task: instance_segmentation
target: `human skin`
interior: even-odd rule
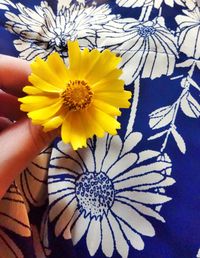
[[[23,96],[22,88],[26,85],[29,85],[28,76],[31,72],[29,63],[23,60],[5,55],[0,55],[0,199],[2,198],[9,187],[14,180],[27,166],[36,155],[42,151],[45,147],[49,145],[56,136],[58,132],[56,130],[46,133],[44,133],[41,126],[33,125],[26,115],[26,114],[20,111],[20,104],[17,100],[18,97]]]

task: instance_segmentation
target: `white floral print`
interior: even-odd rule
[[[171,163],[169,159],[164,161],[159,157],[160,153],[155,151],[147,150],[138,153],[130,152],[141,139],[141,133],[132,133],[127,138],[123,145],[119,136],[111,137],[108,136],[88,143],[88,148],[76,152],[72,152],[69,147],[60,142],[57,148],[53,150],[49,178],[50,209],[49,214],[50,222],[56,219],[55,232],[56,236],[62,234],[65,239],[72,237],[73,244],[77,244],[81,238],[85,235],[88,249],[91,256],[94,256],[100,246],[102,250],[107,257],[111,257],[115,246],[118,253],[123,257],[128,257],[129,249],[129,241],[134,248],[140,250],[144,249],[143,235],[151,237],[155,235],[154,229],[148,217],[153,217],[165,223],[164,218],[153,207],[161,205],[171,199],[162,193],[155,191],[173,184],[174,180],[170,177]]]
[[[118,6],[129,7],[133,7],[131,8],[140,7],[144,7],[153,6],[158,9],[162,6],[163,3],[171,7],[174,7],[174,4],[179,4],[177,5],[185,6],[185,5],[190,7],[191,9],[194,8],[196,0],[116,0],[116,2],[120,5]]]
[[[176,21],[180,27],[180,34],[178,42],[180,46],[180,51],[184,52],[188,57],[193,57],[197,59],[199,59],[200,55],[200,46],[199,48],[200,42],[200,8],[196,7],[193,11],[186,10],[182,10],[185,15],[180,15],[176,16]]]
[[[72,239],[74,245],[84,245],[88,252],[87,257],[105,254],[105,257],[115,257],[116,252],[123,257],[132,256],[131,247],[139,251],[145,249],[145,238],[155,236],[154,221],[165,222],[162,213],[162,206],[171,199],[166,192],[167,187],[173,185],[175,181],[171,174],[172,163],[166,152],[169,141],[173,141],[182,154],[186,153],[188,140],[180,122],[182,118],[199,119],[200,115],[199,95],[200,89],[197,78],[200,67],[200,12],[197,0],[118,0],[114,1],[66,0],[59,0],[55,11],[46,1],[39,1],[37,6],[27,8],[28,4],[13,2],[9,0],[0,0],[0,9],[5,11],[5,25],[8,31],[15,34],[15,39],[13,43],[21,58],[31,61],[38,55],[45,59],[52,52],[57,50],[67,63],[67,53],[66,44],[68,40],[78,39],[81,47],[104,49],[109,48],[122,57],[121,67],[123,71],[122,79],[133,91],[133,98],[130,109],[123,114],[122,130],[118,136],[89,140],[87,149],[79,150],[75,152],[61,142],[56,142],[53,151],[45,152],[37,157],[16,181],[28,210],[34,206],[34,210],[45,204],[47,196],[49,200],[49,207],[43,215],[40,231],[33,225],[33,241],[39,245],[41,237],[43,246],[39,246],[38,258],[53,255],[53,248],[50,242],[58,239],[67,240]],[[5,239],[9,244],[7,253],[14,250],[18,256],[22,255],[20,249],[5,232],[4,227],[16,233],[19,228],[20,236],[30,236],[30,230],[27,217],[13,216],[9,213],[11,223],[4,224],[5,209],[9,206],[6,199],[6,205],[0,208],[2,221],[0,225],[0,246]],[[146,78],[153,80],[148,80],[149,88],[154,96],[154,85],[160,89],[171,86],[170,100],[161,96],[157,98],[149,98],[148,102],[155,101],[155,106],[143,113],[143,109],[146,104],[143,100]],[[143,130],[148,123],[148,114],[150,135],[145,133],[141,141],[142,134],[134,132],[136,127],[142,121],[140,129]],[[166,16],[165,8],[177,16]],[[160,141],[158,145],[153,145],[152,140]],[[183,10],[177,13],[176,8]],[[170,155],[174,155],[169,147]],[[176,96],[176,86],[179,92]],[[149,147],[142,147],[147,143]],[[24,217],[26,222],[22,224]]]
[[[122,55],[122,67],[124,72],[122,77],[125,81],[127,85],[135,80],[140,73],[142,78],[149,78],[154,79],[164,74],[169,76],[173,72],[177,55],[176,38],[165,26],[165,22],[163,17],[159,17],[151,21],[141,22],[132,18],[126,19],[120,19],[110,22],[104,26],[104,30],[100,33],[99,46],[104,47],[109,47]]]
[[[20,38],[14,41],[15,48],[20,52],[20,57],[30,61],[38,55],[45,59],[51,52],[56,51],[60,53],[63,57],[67,57],[67,41],[72,40],[79,39],[79,43],[82,47],[86,46],[90,48],[95,45],[95,39],[96,31],[103,24],[112,19],[116,15],[108,15],[111,11],[106,4],[98,7],[92,6],[87,8],[80,5],[71,5],[69,8],[62,6],[57,15],[55,15],[52,9],[46,1],[42,1],[40,6],[35,6],[35,10],[31,10],[20,3],[15,5],[19,12],[19,16],[7,11],[5,15],[8,20],[5,27],[11,32],[17,34]]]

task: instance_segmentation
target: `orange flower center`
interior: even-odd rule
[[[91,89],[85,81],[76,80],[74,81],[69,81],[65,90],[61,95],[64,101],[64,105],[68,110],[72,111],[76,111],[85,109],[90,105],[92,101],[93,93]]]

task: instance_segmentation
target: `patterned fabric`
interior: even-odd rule
[[[67,41],[78,39],[81,48],[87,47],[91,49],[96,48],[100,50],[107,48],[122,56],[121,66],[127,89],[134,93],[130,110],[123,111],[121,119],[122,127],[117,136],[106,135],[100,139],[95,138],[88,140],[88,147],[74,152],[68,145],[64,145],[60,139],[56,139],[51,146],[38,156],[13,184],[0,203],[0,258],[31,258],[93,257],[187,258],[200,257],[200,190],[199,157],[200,149],[199,124],[200,110],[200,2],[196,0],[136,0],[96,1],[78,0],[20,1],[0,0],[0,52],[31,61],[38,55],[45,59],[53,51],[58,51],[67,63]]]

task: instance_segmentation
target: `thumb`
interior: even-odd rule
[[[42,127],[33,125],[29,119],[24,119],[15,123],[0,133],[1,158],[0,159],[0,198],[2,198],[8,188],[13,181],[27,166],[34,158],[37,154],[43,150],[57,135],[57,130],[53,131],[47,133],[43,132]]]

